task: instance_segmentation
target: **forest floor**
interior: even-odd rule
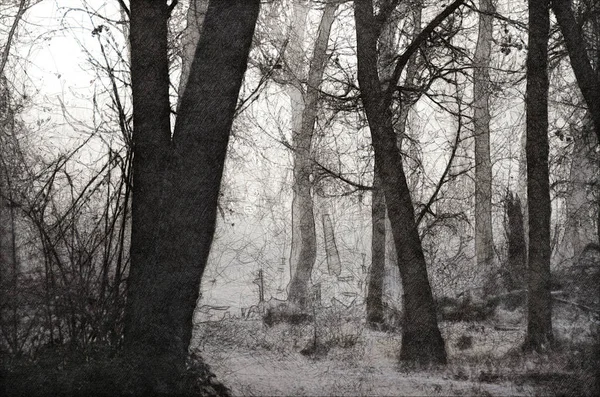
[[[449,364],[442,368],[408,368],[397,361],[401,337],[399,332],[380,332],[367,329],[354,311],[327,309],[313,322],[301,325],[279,324],[269,328],[258,319],[246,320],[236,318],[198,324],[195,334],[195,348],[222,382],[237,396],[443,396],[456,395],[479,396],[532,396],[536,395],[569,396],[594,395],[597,391],[598,352],[592,347],[596,324],[579,315],[575,318],[566,311],[560,312],[554,327],[560,345],[546,354],[523,354],[520,349],[525,333],[525,328],[522,310],[511,312],[500,310],[493,319],[483,322],[442,322],[440,326],[447,344]]]

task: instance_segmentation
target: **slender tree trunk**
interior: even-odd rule
[[[415,220],[414,210],[402,164],[402,157],[396,143],[397,139],[393,126],[391,112],[380,82],[377,64],[377,44],[379,33],[373,13],[373,5],[371,0],[354,0],[357,44],[358,78],[361,91],[362,100],[370,127],[375,155],[375,167],[379,170],[394,239],[398,254],[398,264],[403,283],[405,324],[400,359],[423,363],[446,363],[445,345],[437,324],[436,309],[428,277],[424,255]]]
[[[292,230],[292,239],[290,255],[290,289],[292,280],[296,277],[298,267],[301,263],[305,264],[310,263],[311,269],[316,258],[316,242],[312,196],[307,196],[306,189],[310,194],[310,186],[302,190],[302,182],[311,180],[309,175],[304,176],[301,171],[302,155],[301,151],[295,149],[293,153],[293,167]],[[306,57],[303,49],[303,45],[306,29],[309,6],[305,0],[298,0],[293,2],[288,48],[286,52],[286,65],[289,70],[289,80],[286,90],[290,99],[291,113],[292,143],[295,148],[302,129],[302,117],[304,110],[304,96],[301,81],[305,79],[305,73],[303,69]],[[302,300],[300,298],[290,300]]]
[[[527,158],[526,151],[527,131],[524,130],[520,138],[520,145],[519,149],[520,153],[519,159],[518,180],[517,194],[521,202],[523,218],[523,226],[525,242],[525,253],[527,257],[529,242],[529,227],[527,187]]]
[[[473,76],[474,80],[473,87],[473,116],[475,143],[475,246],[477,267],[485,269],[486,273],[490,274],[492,278],[487,280],[488,287],[492,290],[496,288],[494,276],[496,272],[494,260],[494,247],[492,229],[492,167],[490,155],[490,87],[491,83],[489,69],[490,65],[493,24],[493,14],[495,8],[492,0],[479,0],[479,30],[473,63],[474,69]]]
[[[201,278],[208,256],[216,222],[217,202],[229,136],[259,8],[259,0],[214,1],[210,3],[184,94],[181,100],[172,140],[169,125],[168,75],[166,49],[168,10],[166,3],[149,0],[138,0],[131,3],[132,78],[134,100],[134,141],[135,145],[131,268],[128,283],[128,298],[125,316],[125,346],[144,373],[149,386],[153,392],[171,393],[178,388],[179,376],[185,368],[192,328],[192,318],[199,292]]]
[[[318,30],[313,52],[309,67],[306,89],[303,93],[300,130],[293,130],[294,163],[294,178],[292,212],[292,244],[291,267],[293,271],[289,289],[288,300],[304,310],[308,303],[308,299],[310,279],[316,258],[316,236],[314,216],[311,176],[313,172],[312,144],[318,108],[319,90],[327,61],[327,49],[331,28],[339,2],[330,2],[325,5]]]
[[[2,304],[2,310],[0,314],[3,330],[7,331],[5,337],[11,350],[16,353],[20,351],[19,342],[19,326],[21,322],[18,310],[19,267],[16,240],[16,221],[15,207],[13,201],[13,192],[12,177],[14,170],[14,147],[16,143],[15,132],[15,116],[10,103],[10,93],[6,79],[0,70],[0,300]]]
[[[529,0],[529,31],[527,64],[526,113],[527,144],[526,142],[528,184],[527,189],[529,217],[528,287],[528,320],[527,333],[524,349],[539,351],[544,349],[553,341],[550,266],[551,249],[550,244],[550,225],[551,211],[548,160],[549,149],[548,136],[548,46],[550,22],[549,17],[549,0]]]

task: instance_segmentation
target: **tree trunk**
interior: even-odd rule
[[[378,56],[377,43],[379,34],[373,12],[372,0],[355,0],[354,5],[357,43],[358,77],[362,100],[370,127],[375,155],[375,167],[379,170],[394,239],[398,254],[398,264],[403,284],[405,324],[400,355],[401,360],[423,363],[446,363],[445,345],[437,324],[436,310],[428,277],[424,255],[415,220],[414,210],[402,164],[402,157],[396,143],[396,135],[393,127],[391,111],[387,105],[388,101],[381,86],[377,65]]]
[[[579,256],[587,244],[597,241],[595,221],[590,215],[595,212],[596,201],[595,196],[598,183],[598,164],[594,150],[596,143],[595,135],[590,133],[592,126],[589,118],[585,118],[582,128],[573,128],[571,132],[573,139],[573,151],[571,155],[571,160],[569,180],[569,189],[565,199],[566,203],[566,216],[564,237],[561,246],[561,257],[572,264]]]
[[[378,173],[375,169],[372,196],[372,220],[373,224],[372,243],[372,255],[371,272],[382,272],[382,276],[371,277],[367,297],[367,320],[372,324],[378,324],[379,313],[383,313],[384,299],[387,299],[387,303],[394,307],[401,305],[401,298],[400,277],[397,262],[397,254],[394,244],[390,222],[386,211],[383,191]],[[379,68],[384,80],[391,80],[394,66],[393,60],[398,54],[398,41],[396,34],[398,21],[390,21],[384,30],[379,41],[380,53]],[[409,111],[418,98],[403,98],[399,111],[399,116],[394,125],[394,129],[397,136],[397,145],[402,151],[402,144],[406,131]],[[416,38],[421,31],[422,13],[422,4],[414,4],[411,11],[412,17],[412,40]],[[416,53],[410,59],[406,67],[407,71],[403,86],[410,87],[414,86],[418,66]],[[383,257],[379,254],[378,249],[383,243],[384,249]],[[381,214],[380,201],[383,206],[383,221],[380,218]],[[374,232],[384,226],[385,233]],[[383,222],[383,226],[378,225]]]
[[[131,2],[130,36],[131,46],[131,72],[133,101],[134,147],[132,203],[131,262],[127,285],[127,298],[124,321],[124,341],[125,349],[135,356],[139,348],[140,362],[144,362],[143,353],[147,345],[149,349],[159,349],[167,336],[152,330],[153,324],[161,321],[164,315],[156,311],[157,300],[162,298],[151,292],[158,277],[158,243],[160,239],[158,233],[162,212],[163,173],[167,165],[167,156],[170,143],[170,128],[169,83],[167,45],[167,30],[168,12],[166,3],[149,0],[136,0]],[[148,351],[149,357],[153,353]]]
[[[314,264],[313,253],[316,259],[316,242],[312,196],[302,195],[306,189],[301,189],[302,182],[310,180],[310,175],[303,176],[300,171],[302,157],[300,151],[295,149],[293,153],[293,168],[292,229],[292,241],[290,249],[290,289],[292,280],[297,276],[297,268],[300,263],[310,263],[311,269]],[[303,49],[303,45],[308,13],[308,5],[305,0],[298,0],[293,2],[288,48],[286,52],[286,64],[290,77],[286,90],[290,99],[292,136],[294,148],[301,134],[302,126],[302,117],[304,110],[304,96],[301,82],[305,75],[303,68],[305,61],[305,55]],[[306,220],[303,228],[302,219]],[[303,212],[307,214],[303,218]],[[299,296],[294,300],[300,300]],[[310,185],[307,190],[310,192]]]
[[[476,262],[478,268],[483,270],[492,277],[485,282],[492,291],[497,294],[495,278],[496,273],[494,257],[494,246],[492,230],[492,167],[490,155],[490,83],[491,85],[489,70],[490,65],[493,24],[493,15],[495,8],[492,0],[479,0],[479,30],[473,63],[474,68],[473,75],[473,115],[475,146],[475,240]]]
[[[0,69],[0,299],[2,303],[0,317],[5,338],[10,350],[14,353],[20,352],[19,339],[19,327],[21,320],[19,313],[19,300],[18,293],[20,272],[16,240],[17,235],[16,224],[15,204],[13,200],[14,195],[13,176],[16,168],[15,155],[18,144],[15,134],[15,115],[11,107],[10,101],[11,97],[6,78]]]
[[[306,89],[302,94],[300,129],[293,129],[294,165],[294,177],[292,211],[292,247],[291,264],[292,274],[289,290],[288,300],[302,309],[306,309],[308,302],[310,279],[316,258],[316,235],[313,206],[312,185],[311,176],[313,172],[312,144],[317,113],[319,96],[319,87],[322,81],[327,59],[327,49],[331,28],[339,2],[330,2],[325,5],[318,30],[313,52],[309,67]],[[296,53],[300,53],[301,43],[295,43]]]
[[[178,92],[178,97],[181,99],[183,95],[188,79],[192,62],[194,57],[198,42],[199,42],[203,26],[204,19],[208,8],[209,0],[191,0],[189,6],[186,18],[187,25],[182,35],[181,64],[181,74]]]
[[[548,136],[548,69],[549,9],[549,0],[529,0],[529,31],[527,64],[526,113],[527,144],[526,142],[528,188],[527,189],[529,217],[528,287],[528,319],[527,334],[524,346],[526,350],[542,351],[553,341],[552,322],[552,309],[550,267],[551,250],[550,243],[550,223],[551,211],[548,160],[549,149]]]
[[[507,235],[508,251],[507,265],[504,275],[504,281],[508,291],[519,290],[524,288],[525,280],[527,255],[525,238],[523,214],[521,202],[519,196],[510,192],[507,192],[504,205],[505,209],[506,222],[505,226]]]
[[[525,255],[528,256],[529,238],[529,226],[528,207],[527,184],[527,159],[526,150],[527,132],[525,129],[521,135],[519,145],[519,161],[517,195],[520,198],[523,217],[523,227],[525,243]]]
[[[372,195],[372,211],[371,215],[372,219],[371,256],[371,266],[369,271],[368,286],[366,301],[366,312],[367,324],[376,328],[382,325],[384,320],[383,313],[383,291],[385,271],[386,231],[386,211],[384,193],[381,184],[379,173],[375,170],[374,177]]]
[[[191,67],[188,82],[182,99],[172,140],[169,124],[167,37],[168,8],[166,3],[149,0],[131,1],[132,80],[134,99],[134,141],[135,147],[131,262],[125,318],[125,347],[145,375],[148,386],[153,392],[170,393],[177,390],[179,378],[185,368],[192,328],[192,318],[199,292],[201,278],[208,256],[216,222],[217,202],[229,136],[259,8],[259,0],[213,1],[209,5],[202,34]]]
[[[577,22],[571,9],[571,0],[552,0],[551,4],[565,42],[573,70],[579,86],[589,110],[595,129],[597,139],[600,143],[600,80],[594,71],[589,60],[585,43],[580,26]]]

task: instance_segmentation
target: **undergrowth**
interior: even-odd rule
[[[148,387],[150,383],[138,369],[133,366],[130,361],[114,348],[94,346],[85,350],[60,345],[49,348],[33,356],[2,356],[1,395],[9,397],[63,396],[67,397],[86,396],[141,396],[152,395]],[[186,374],[181,375],[177,394],[183,396],[229,396],[228,390],[216,380],[214,375],[200,357],[191,356]]]

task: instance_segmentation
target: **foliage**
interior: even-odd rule
[[[75,349],[64,345],[50,346],[32,357],[3,357],[3,395],[8,397],[19,396],[133,396],[150,395],[149,384],[140,371],[132,365],[130,360],[114,347],[96,345],[83,349]],[[190,358],[186,373],[179,382],[181,396],[228,396],[229,392],[223,385],[216,381],[209,367],[197,355]]]

